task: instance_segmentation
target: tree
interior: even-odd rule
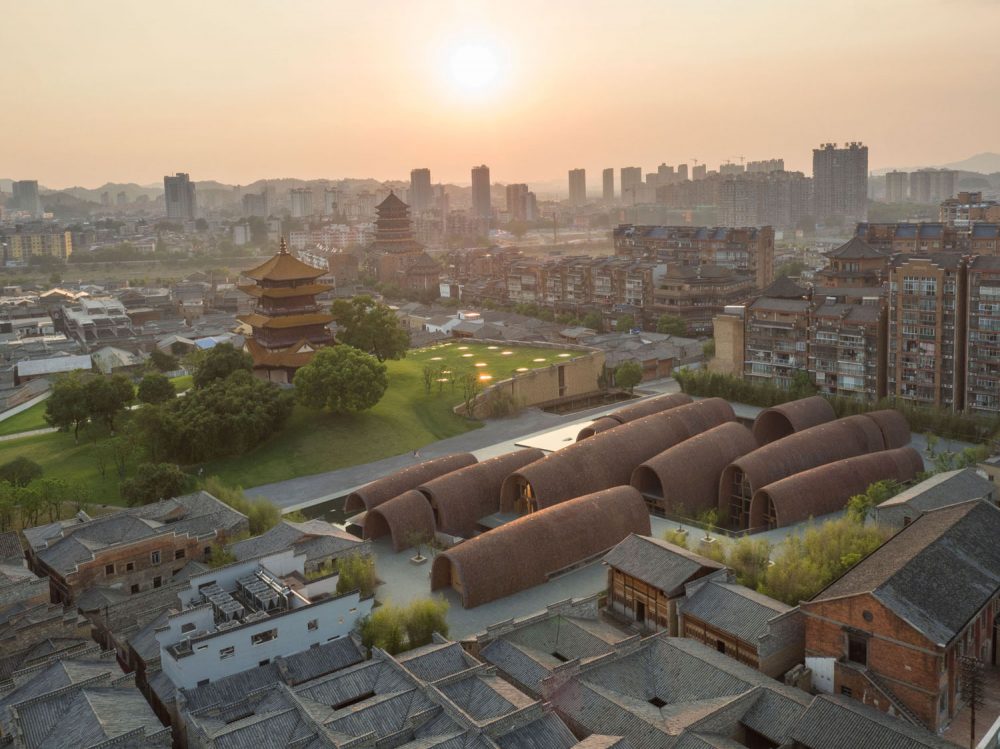
[[[583,327],[593,330],[598,333],[603,332],[604,328],[603,319],[602,315],[596,311],[589,312],[582,318],[581,323]]]
[[[134,477],[121,483],[121,492],[122,496],[130,506],[138,506],[181,495],[187,490],[190,482],[190,477],[179,469],[175,464],[167,463],[146,463],[140,465]]]
[[[159,372],[171,372],[177,370],[179,366],[177,358],[173,355],[162,351],[158,349],[154,349],[150,355],[150,362]]]
[[[848,500],[847,509],[848,516],[854,521],[862,524],[875,514],[877,506],[896,495],[902,488],[897,481],[890,480],[881,480],[870,485],[863,494],[853,496]]]
[[[231,343],[220,343],[208,350],[194,352],[190,357],[193,368],[193,383],[195,388],[204,388],[217,381],[225,380],[233,373],[242,370],[248,372],[252,371],[253,361],[249,353],[236,349]]]
[[[41,465],[23,456],[20,456],[0,466],[0,481],[7,482],[16,487],[25,487],[33,481],[42,477],[43,471]]]
[[[79,429],[90,419],[90,408],[83,378],[76,371],[58,378],[53,385],[51,396],[46,400],[45,419],[51,426],[67,431],[73,430],[75,442],[79,443]]]
[[[376,576],[374,562],[371,556],[355,553],[343,558],[338,561],[338,578],[336,592],[339,595],[358,589],[362,598],[367,598],[373,594],[378,581]]]
[[[473,371],[465,371],[460,377],[463,393],[463,401],[464,407],[467,417],[471,419],[475,417],[475,407],[477,397],[482,390],[482,383],[477,372]]]
[[[232,487],[225,484],[217,477],[212,476],[202,483],[202,489],[237,511],[247,516],[250,534],[255,536],[264,533],[282,521],[283,517],[277,506],[265,497],[247,497],[241,487]],[[288,514],[284,519],[294,521],[294,514]]]
[[[628,333],[636,326],[635,319],[631,314],[627,314],[618,318],[615,325],[616,331],[620,333]]]
[[[658,333],[676,336],[685,336],[687,333],[687,326],[683,319],[677,316],[673,316],[668,314],[663,314],[658,318],[656,328]]]
[[[403,327],[393,311],[387,305],[376,302],[371,296],[361,295],[348,300],[336,300],[331,309],[337,328],[337,339],[341,342],[374,356],[380,361],[388,359],[400,359],[404,357],[410,341],[408,331]]]
[[[641,364],[633,360],[628,360],[618,365],[615,370],[615,382],[617,386],[632,392],[635,386],[642,382],[643,370]]]
[[[158,372],[154,372],[145,375],[138,386],[138,400],[145,404],[157,404],[167,402],[176,397],[176,390],[172,382],[164,375]]]
[[[766,539],[759,539],[748,536],[743,536],[734,543],[730,545],[727,551],[727,565],[735,572],[738,583],[752,589],[756,590],[764,578],[769,566],[769,562],[772,546]]]
[[[409,647],[414,648],[429,644],[433,641],[433,635],[436,631],[445,638],[448,634],[448,627],[446,618],[449,605],[443,598],[425,598],[412,601],[406,609],[404,619],[404,626]]]
[[[141,431],[141,440],[149,452],[183,463],[199,462],[218,457],[243,454],[280,430],[292,412],[293,394],[280,389],[274,384],[255,378],[247,371],[236,371],[225,380],[214,380],[204,387],[190,390],[185,396],[157,406],[147,406],[138,410],[136,422]]]
[[[447,637],[448,629],[446,619],[448,604],[443,598],[416,599],[404,608],[390,604],[385,604],[374,610],[371,615],[359,621],[359,628],[363,645],[370,649],[375,646],[393,654],[432,643],[434,631]]]
[[[296,398],[306,406],[316,409],[324,408],[337,413],[355,412],[369,409],[375,406],[383,396],[388,386],[387,366],[375,357],[345,344],[319,349],[311,362],[297,371],[294,378]]]
[[[117,415],[125,411],[129,403],[134,399],[135,393],[132,383],[125,375],[117,374],[108,377],[99,376],[88,379],[83,387],[87,399],[90,415],[93,420],[105,423],[110,431],[114,432],[114,422]]]

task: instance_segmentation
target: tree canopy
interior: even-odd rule
[[[162,499],[166,499],[184,494],[191,482],[191,478],[172,463],[146,463],[138,466],[135,476],[121,483],[121,495],[130,506],[145,505]]]
[[[615,324],[615,331],[621,333],[629,333],[636,325],[635,317],[629,313],[618,318]]]
[[[215,381],[224,380],[237,371],[244,370],[248,372],[252,370],[253,362],[252,357],[248,353],[238,349],[229,343],[221,343],[207,350],[193,352],[189,357],[189,362],[193,369],[193,384],[195,388],[205,388]]]
[[[656,329],[658,333],[679,336],[683,336],[687,334],[687,326],[683,319],[677,316],[663,314],[658,318]]]
[[[294,378],[296,396],[300,402],[311,408],[320,409],[324,408],[337,413],[354,412],[370,409],[378,403],[387,389],[388,381],[386,365],[373,356],[346,345],[338,345],[320,349],[309,364],[299,369]]]
[[[4,481],[19,487],[25,487],[34,480],[41,478],[43,473],[41,465],[23,456],[19,456],[0,466],[0,481]]]
[[[628,360],[618,365],[615,370],[615,382],[618,387],[631,391],[642,381],[643,371],[641,364],[633,360]]]
[[[73,430],[75,440],[79,442],[79,429],[90,419],[90,410],[83,377],[77,371],[57,378],[53,385],[50,397],[46,400],[45,419],[52,426],[66,431]]]
[[[335,300],[331,311],[337,326],[337,338],[339,342],[346,344],[374,356],[380,361],[403,358],[409,345],[409,333],[400,323],[395,314],[388,306],[377,302],[371,296],[361,295],[348,300]]]
[[[92,377],[85,381],[84,391],[87,401],[91,418],[104,423],[110,431],[114,431],[114,422],[117,415],[124,412],[135,396],[135,390],[129,378],[121,374],[116,374],[109,377]]]
[[[176,390],[172,382],[165,376],[158,372],[152,372],[145,375],[138,386],[138,400],[145,404],[156,404],[168,402],[176,397]]]
[[[150,362],[155,368],[161,372],[171,372],[178,369],[179,364],[177,359],[173,354],[164,352],[158,349],[154,349],[150,355]]]
[[[199,462],[218,457],[243,454],[283,427],[293,408],[292,395],[273,384],[256,378],[246,371],[235,371],[223,380],[214,380],[204,387],[192,389],[186,395],[158,406],[145,406],[137,412],[137,419],[149,452],[160,458],[168,458],[182,463]]]

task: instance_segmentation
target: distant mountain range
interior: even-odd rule
[[[970,157],[961,161],[954,162],[943,165],[946,168],[986,174],[1000,173],[1000,154],[991,152],[984,152]]]

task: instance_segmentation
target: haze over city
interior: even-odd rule
[[[812,147],[823,141],[864,140],[872,150],[870,169],[945,164],[982,151],[1000,151],[998,129],[963,126],[1000,120],[1000,100],[982,87],[1000,72],[995,33],[1000,26],[1000,4],[987,0],[889,0],[877,3],[713,0],[695,3],[651,1],[612,6],[602,2],[505,3],[177,2],[164,5],[119,2],[79,3],[49,1],[7,4],[0,39],[5,56],[0,83],[17,104],[0,129],[2,176],[30,175],[49,187],[96,186],[108,181],[149,184],[181,168],[204,179],[243,184],[265,177],[404,179],[413,166],[431,166],[437,180],[468,183],[469,165],[487,161],[498,182],[561,180],[567,168],[585,167],[592,173],[611,164],[710,163],[784,156],[787,168],[809,172]]]

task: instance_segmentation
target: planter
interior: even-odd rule
[[[426,563],[429,557],[419,555],[410,558],[409,560],[411,564],[416,565],[420,565]]]

